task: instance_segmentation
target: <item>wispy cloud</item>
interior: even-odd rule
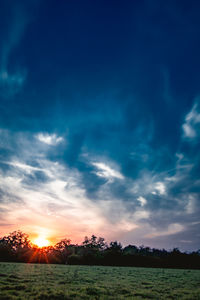
[[[126,214],[122,215],[113,223],[111,219],[103,213],[104,209],[101,205],[101,202],[97,203],[87,198],[86,192],[81,183],[81,175],[78,169],[72,169],[58,161],[52,161],[48,159],[45,150],[37,140],[30,136],[24,135],[20,132],[20,139],[17,135],[13,137],[19,144],[14,155],[1,162],[9,166],[5,173],[1,169],[0,174],[1,197],[0,202],[0,210],[6,209],[6,213],[4,212],[6,219],[6,223],[11,225],[4,226],[3,232],[9,231],[13,229],[20,223],[20,228],[31,233],[48,228],[49,234],[53,235],[55,234],[59,236],[62,231],[63,234],[63,227],[67,229],[71,236],[77,241],[87,234],[93,233],[102,234],[101,230],[106,226],[110,228],[110,232],[107,233],[108,238],[118,227],[118,232],[126,232],[138,227],[138,225],[126,219]],[[114,171],[110,168],[104,168],[103,164],[103,170],[107,172],[105,176],[122,178],[117,171]],[[53,142],[50,137],[48,143]],[[57,136],[54,136],[55,140],[57,142]],[[7,136],[12,133],[6,132]],[[111,207],[114,203],[111,200]]]
[[[143,243],[165,236],[167,241],[171,236],[185,232],[188,227],[188,217],[192,218],[193,222],[198,221],[198,181],[192,180],[192,172],[194,172],[194,160],[187,156],[187,153],[177,152],[174,157],[175,161],[174,168],[161,172],[144,169],[135,178],[127,177],[121,172],[120,164],[108,158],[98,156],[98,162],[91,154],[81,156],[81,165],[70,167],[67,162],[50,156],[49,151],[62,149],[64,138],[58,135],[44,132],[35,133],[12,133],[5,129],[0,131],[0,147],[4,154],[10,151],[10,155],[2,156],[1,161],[0,184],[1,188],[0,203],[0,210],[4,216],[4,223],[14,225],[3,226],[3,233],[15,229],[17,223],[22,224],[21,229],[31,232],[47,227],[49,231],[59,236],[65,227],[72,237],[78,241],[86,234],[93,233],[103,235],[107,238],[121,239],[127,242],[132,240]],[[92,181],[92,188],[96,192],[88,196],[90,181]]]
[[[186,115],[184,124],[182,125],[184,136],[185,138],[192,139],[196,138],[199,134],[200,126],[200,112],[199,103],[199,99],[197,99],[190,112]]]
[[[48,145],[50,145],[54,146],[60,143],[64,140],[63,137],[58,136],[55,134],[42,133],[38,133],[36,136],[36,137],[39,141]]]
[[[118,171],[112,168],[107,164],[102,162],[93,162],[92,165],[97,168],[96,176],[97,174],[97,176],[105,178],[109,180],[113,180],[115,178],[119,179],[123,179],[124,178],[122,174]]]
[[[144,206],[147,202],[147,201],[144,197],[140,196],[136,199],[140,202],[141,206]]]
[[[173,235],[178,233],[184,230],[184,226],[180,224],[176,223],[172,224],[170,224],[167,229],[166,229],[162,231],[156,231],[150,234],[146,235],[146,237],[151,238],[162,236]]]

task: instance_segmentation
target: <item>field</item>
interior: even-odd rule
[[[194,270],[152,269],[148,268],[116,267],[88,266],[47,265],[41,264],[4,263],[0,263],[0,299],[93,299],[200,299],[200,270]]]

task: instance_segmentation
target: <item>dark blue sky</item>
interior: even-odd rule
[[[200,249],[200,212],[199,208],[200,194],[200,99],[199,95],[200,65],[200,21],[199,17],[200,5],[199,1],[159,1],[155,0],[133,1],[24,1],[0,2],[0,194],[1,234],[19,228],[31,234],[42,232],[60,237],[68,235],[77,240],[88,234],[95,233],[110,239],[117,239],[124,243],[141,244],[166,248],[179,247],[185,250]]]

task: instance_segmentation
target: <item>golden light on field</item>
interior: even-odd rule
[[[33,241],[33,242],[36,246],[40,247],[40,248],[49,246],[50,244],[49,240],[41,236],[40,236]]]

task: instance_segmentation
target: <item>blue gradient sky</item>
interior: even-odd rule
[[[109,240],[119,240],[124,244],[141,244],[168,249],[175,247],[185,250],[195,250],[200,248],[200,93],[199,85],[200,79],[200,21],[199,17],[200,5],[199,1],[159,1],[155,0],[131,1],[44,1],[10,1],[2,0],[0,6],[0,234],[4,235],[13,230],[20,229],[32,235],[43,234],[54,241],[66,237],[78,242],[86,235],[94,234],[102,236]]]

